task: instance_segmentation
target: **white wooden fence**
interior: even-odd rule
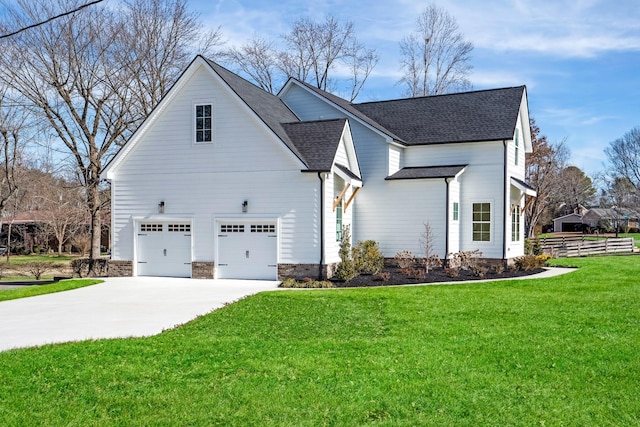
[[[540,239],[541,248],[545,254],[549,254],[555,257],[573,257],[600,254],[630,252],[634,251],[634,238],[608,238],[596,240],[583,236],[566,236],[568,237],[546,238]]]

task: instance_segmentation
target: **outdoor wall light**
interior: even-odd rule
[[[159,214],[163,214],[164,213],[165,203],[166,202],[162,201],[158,204],[158,212]]]
[[[244,202],[243,200],[242,207],[242,211],[243,213],[247,213],[248,211],[248,202],[246,199]]]

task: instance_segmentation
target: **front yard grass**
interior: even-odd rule
[[[94,279],[72,279],[68,280],[63,280],[56,283],[43,285],[32,285],[14,289],[0,290],[0,301],[4,301],[52,293],[75,289],[103,282],[102,280]]]
[[[0,424],[5,425],[184,425],[266,426],[371,425],[381,426],[450,425],[640,425],[640,257],[605,257],[557,260],[553,263],[582,267],[571,274],[548,279],[432,286],[306,291],[276,291],[252,296],[156,337],[62,344],[0,353]]]

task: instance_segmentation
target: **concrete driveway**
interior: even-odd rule
[[[149,277],[106,278],[104,283],[70,291],[0,302],[0,351],[11,349],[90,339],[151,336],[184,323],[244,297],[263,291],[276,289],[279,282],[273,281],[238,280],[207,280]]]

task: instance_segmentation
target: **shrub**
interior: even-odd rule
[[[376,275],[376,279],[384,281],[389,281],[391,277],[391,273],[387,272],[380,272]]]
[[[479,277],[481,278],[485,276],[488,271],[488,267],[485,266],[480,264],[476,264],[471,266],[470,267],[469,269],[473,277]]]
[[[371,240],[367,240],[362,242],[358,242],[357,246],[353,248],[352,253],[356,271],[365,274],[372,274],[374,275],[382,271],[384,264],[384,257],[381,252],[377,242]]]
[[[407,275],[411,275],[411,270],[415,264],[416,259],[410,251],[406,250],[397,253],[394,258],[399,269],[401,273]]]
[[[546,263],[552,256],[544,254],[536,256],[532,255],[526,255],[515,259],[515,265],[518,270],[528,271],[543,267]]]
[[[438,268],[442,267],[442,261],[438,255],[434,254],[427,258],[424,258],[421,260],[425,268],[425,273],[428,274],[431,269]]]
[[[62,265],[58,263],[42,261],[34,261],[21,264],[19,268],[27,272],[37,280],[38,280],[47,272],[61,267]]]
[[[92,260],[88,258],[77,258],[72,260],[70,264],[73,274],[79,277],[88,276],[90,272],[93,263],[93,275],[97,276],[106,275],[107,271],[108,264],[108,260],[104,258],[100,258]]]
[[[445,268],[444,272],[448,277],[455,278],[459,276],[459,268],[455,267],[447,267],[449,268]]]
[[[298,281],[292,278],[288,278],[283,280],[279,287],[284,288],[308,288],[306,289],[315,288],[331,288],[334,286],[332,282],[328,281],[321,281],[315,280],[308,278],[304,278],[302,281]],[[311,280],[305,280],[309,279]]]
[[[536,237],[532,239],[525,239],[524,244],[524,251],[525,255],[541,255],[543,252],[542,245],[540,239]]]
[[[338,280],[348,281],[354,278],[357,274],[354,262],[352,258],[350,238],[351,240],[350,232],[350,228],[348,225],[344,227],[341,239],[339,255],[341,260],[335,272],[334,277]]]
[[[479,261],[483,254],[480,250],[475,250],[471,251],[462,251],[455,253],[449,255],[449,266],[465,270],[469,270],[471,267],[478,265]]]
[[[411,272],[410,276],[417,280],[421,280],[425,278],[427,274],[425,270],[423,269],[417,268],[419,269],[412,269]]]
[[[505,271],[505,266],[504,264],[500,262],[492,265],[492,271],[496,274],[500,275],[501,274]]]

